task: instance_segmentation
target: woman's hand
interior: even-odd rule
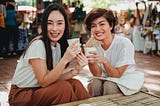
[[[87,56],[88,62],[91,64],[93,64],[97,62],[98,63],[102,63],[103,64],[107,62],[107,59],[100,55],[96,52],[90,52],[91,55]]]
[[[77,71],[77,73],[81,73],[80,72],[83,68],[85,66],[88,64],[88,61],[86,57],[82,52],[82,51],[78,54],[77,54],[76,58],[76,62],[77,62],[76,66],[74,66],[75,71]]]
[[[76,60],[77,58],[77,63],[82,67],[83,67],[88,64],[88,60],[84,54],[83,55],[82,51],[77,55]]]
[[[69,46],[66,51],[63,57],[65,60],[65,61],[69,62],[74,58],[75,58],[78,53],[80,53],[81,49],[80,44],[79,43],[75,41],[76,42],[71,43],[73,44]]]

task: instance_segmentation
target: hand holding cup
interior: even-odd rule
[[[75,38],[77,39],[68,39],[67,41],[69,45],[69,46],[66,51],[64,55],[65,61],[69,62],[74,58],[78,55],[76,54],[79,54],[81,50],[80,43],[80,42],[79,38]]]
[[[84,47],[84,51],[86,58],[87,56],[88,61],[93,60],[94,60],[94,53],[96,52],[96,48],[92,46],[93,47]]]
[[[75,38],[73,39],[68,39],[67,41],[68,43],[70,48],[76,48],[76,52],[78,49],[78,53],[76,54],[80,53],[81,49],[81,47],[79,46],[81,46],[80,42],[80,38]]]

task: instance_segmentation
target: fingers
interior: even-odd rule
[[[82,59],[87,57],[83,54],[82,50],[77,56],[77,59]]]
[[[79,61],[77,61],[80,66],[84,66],[88,64],[88,60],[86,59],[81,59],[78,57],[77,56],[78,60]]]
[[[69,46],[66,51],[64,57],[66,60],[70,61],[77,56],[77,53],[78,55],[81,51],[81,48],[79,43],[78,42],[74,42],[70,45]]]
[[[68,49],[69,54],[75,57],[76,55],[80,53],[81,49],[80,46],[74,45],[76,46],[71,47],[73,46],[69,46]]]
[[[93,51],[89,52],[90,54],[97,55],[97,52],[96,51]]]
[[[95,63],[93,62],[100,63],[104,63],[102,62],[106,59],[102,56],[98,55],[92,55],[94,56],[87,58],[89,59],[88,62],[90,62]]]
[[[88,60],[81,51],[80,55],[79,53],[76,58],[77,58],[77,61],[80,66],[84,66],[88,64]]]
[[[95,63],[95,62],[99,63],[101,59],[100,58],[100,57],[97,53],[92,55],[87,56],[88,62],[91,63]]]

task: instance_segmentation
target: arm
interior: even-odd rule
[[[73,64],[72,62],[70,66],[67,67],[71,69],[72,70],[68,72],[61,75],[59,79],[60,80],[66,80],[75,76],[79,74],[80,72],[81,70],[82,72],[83,67],[87,65],[88,63],[88,61],[86,57],[82,52],[82,50],[78,55],[77,53],[76,60],[77,61],[73,61]]]
[[[63,74],[61,74],[58,80],[67,80],[79,74],[79,71],[75,69],[72,69],[72,70]]]
[[[78,55],[77,53],[76,59],[77,60],[72,62],[74,63],[71,63],[71,65],[67,67],[70,69],[72,70],[68,72],[63,74],[60,76],[59,80],[66,80],[75,76],[78,75],[83,68],[84,66],[88,64],[88,60],[87,59],[81,51]]]
[[[117,68],[112,66],[107,59],[103,61],[103,64],[106,72],[108,76],[113,77],[120,78],[126,69],[127,69],[128,65],[120,66],[122,67],[117,67]]]
[[[68,62],[64,61],[66,60],[62,58],[59,62],[52,70],[48,71],[46,64],[46,61],[41,59],[30,59],[30,64],[31,64],[34,71],[36,77],[42,87],[45,87],[51,84],[52,83],[53,83],[58,79],[62,72]]]
[[[96,76],[100,77],[102,74],[102,72],[100,68],[97,63],[102,63],[108,76],[112,77],[116,77],[117,78],[121,77],[125,70],[127,69],[128,65],[126,65],[119,67],[113,67],[108,60],[104,57],[100,55],[95,52],[92,52],[90,53],[94,55],[88,56],[90,58],[94,58],[94,60],[89,61],[89,66],[91,73],[95,76]]]
[[[90,71],[94,76],[101,77],[102,73],[102,71],[98,65],[96,61],[91,61],[93,62],[88,61],[90,62],[88,63]]]
[[[60,60],[59,62],[52,70],[48,71],[46,63],[46,61],[38,58],[34,59],[30,59],[29,61],[32,66],[33,69],[36,77],[38,81],[42,87],[45,87],[55,82],[60,76],[65,67],[66,67],[67,63],[68,63],[74,58],[75,58],[77,53],[79,52],[77,48],[78,48],[76,44],[74,47],[68,47],[64,55]]]

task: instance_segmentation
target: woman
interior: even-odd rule
[[[62,74],[64,70],[70,61],[76,57],[79,52],[80,46],[77,42],[73,42],[73,44],[67,48],[68,44],[67,43],[67,37],[69,32],[68,27],[67,16],[63,8],[55,4],[50,4],[46,9],[43,14],[42,27],[42,31],[41,35],[34,38],[31,42],[26,50],[22,55],[18,63],[13,77],[12,84],[9,96],[9,102],[11,106],[43,106],[65,103],[78,100],[89,98],[90,96],[89,94],[79,81],[75,79],[72,79],[72,77],[78,74],[80,70],[74,69],[72,70],[63,74]],[[83,53],[78,54],[83,56]]]
[[[6,41],[7,43],[7,38],[5,32],[6,34],[5,21],[6,16],[7,17],[5,4],[4,1],[5,0],[1,0],[0,3],[0,17],[1,15],[0,24],[0,59],[3,59],[4,58],[6,53],[3,51],[3,48],[7,49],[5,48],[7,48],[7,44]]]
[[[135,72],[134,48],[134,47],[130,40],[124,37],[120,36],[118,36],[113,33],[116,20],[112,11],[104,9],[98,8],[91,10],[87,15],[85,19],[85,24],[86,22],[87,27],[91,32],[94,38],[95,39],[102,43],[94,44],[94,48],[95,47],[97,52],[90,52],[92,55],[87,56],[89,68],[94,77],[91,81],[88,86],[88,89],[92,97],[93,96],[97,96],[104,95],[121,92],[126,95],[129,95],[139,91],[143,83],[143,77],[144,77],[143,73],[137,72]],[[136,75],[137,80],[134,80],[135,76],[133,75]],[[128,79],[128,74],[129,76],[131,73],[131,75]],[[138,86],[134,86],[135,83]],[[133,84],[134,88],[133,86],[129,84]],[[132,83],[130,82],[133,81]]]
[[[136,18],[133,14],[129,17],[128,17],[124,26],[125,30],[125,37],[129,38],[132,42],[133,34],[133,32],[136,19]]]
[[[13,4],[7,4],[6,10],[7,10],[6,26],[6,34],[8,38],[7,43],[7,51],[6,51],[8,56],[12,55],[16,55],[17,54],[18,40],[18,27],[16,23],[15,16],[16,12],[15,7]],[[13,46],[11,49],[10,47],[10,42],[14,43],[13,44]],[[12,49],[13,48],[13,51]]]

